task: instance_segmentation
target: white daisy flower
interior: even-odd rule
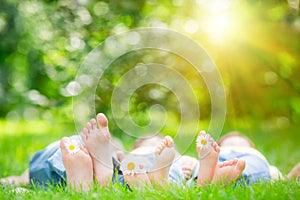
[[[210,136],[208,135],[202,136],[204,135],[201,135],[197,137],[196,144],[199,148],[204,150],[207,149],[211,148],[211,143],[208,141]]]
[[[68,151],[70,154],[74,154],[78,152],[79,150],[79,146],[78,141],[74,140],[69,140],[65,142],[65,146]]]
[[[120,168],[123,174],[126,175],[133,175],[136,173],[147,173],[145,172],[149,171],[149,163],[147,160],[140,156],[129,154],[131,155],[126,156],[124,160],[121,163]]]

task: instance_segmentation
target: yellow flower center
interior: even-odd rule
[[[135,164],[133,162],[129,162],[127,165],[127,169],[130,170],[131,170],[135,169]]]
[[[207,143],[208,142],[204,139],[203,139],[200,141],[201,145],[206,145]]]
[[[70,145],[69,148],[69,150],[74,150],[75,148],[75,146],[74,145]]]

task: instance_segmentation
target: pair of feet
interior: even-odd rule
[[[97,115],[96,119],[91,119],[81,133],[81,137],[84,143],[84,146],[78,141],[74,141],[67,137],[62,138],[60,144],[63,162],[66,170],[67,179],[67,183],[72,189],[85,191],[89,190],[94,180],[100,184],[100,186],[109,185],[111,181],[113,170],[112,158],[113,154],[112,145],[110,141],[111,137],[108,128],[108,121],[104,114],[101,113]],[[163,184],[167,180],[170,166],[175,156],[174,144],[172,137],[167,136],[155,147],[154,152],[156,157],[156,161],[149,172],[130,175],[124,175],[125,181],[131,186],[143,186],[146,184]],[[140,167],[144,167],[141,164]]]
[[[81,135],[84,145],[82,145],[79,141],[75,141],[67,137],[62,138],[60,144],[62,155],[63,162],[66,170],[67,180],[67,184],[72,188],[76,190],[81,190],[85,191],[89,190],[94,180],[102,186],[108,184],[109,184],[113,172],[112,155],[112,147],[110,141],[110,134],[108,128],[108,123],[107,119],[104,114],[101,113],[97,115],[96,120],[94,119],[90,120],[82,131]]]
[[[203,186],[207,184],[213,183],[226,184],[236,181],[241,175],[244,169],[246,164],[244,160],[235,159],[218,163],[218,159],[220,151],[220,149],[216,142],[204,131],[201,131],[198,136],[196,147],[200,164],[198,173],[197,184]],[[175,152],[173,139],[169,136],[166,136],[159,145],[155,148],[155,152],[157,159],[153,167],[147,174],[143,173],[136,173],[129,175],[125,174],[124,177],[127,183],[131,186],[138,186],[140,187],[146,184],[153,184],[151,183],[162,184],[167,183],[169,172],[169,170],[175,156]],[[183,156],[180,158],[181,162],[181,166],[184,177],[187,179],[189,178],[197,163],[197,160],[191,157],[187,156]],[[141,166],[142,161],[139,165],[141,169],[145,166]]]
[[[227,184],[230,182],[236,181],[241,175],[246,165],[245,160],[235,159],[218,163],[218,159],[220,151],[220,148],[216,142],[204,131],[200,131],[197,139],[196,148],[200,164],[198,173],[197,184],[203,186],[212,183]]]

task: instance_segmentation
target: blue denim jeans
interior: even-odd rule
[[[62,154],[60,148],[60,140],[51,144],[44,149],[38,152],[33,155],[30,161],[29,174],[31,184],[40,187],[46,187],[49,185],[60,185],[64,186],[66,183],[66,171],[62,159]],[[79,135],[75,135],[70,137],[81,142],[82,142]]]

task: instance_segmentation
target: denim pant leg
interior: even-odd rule
[[[56,153],[59,149],[59,141],[58,141],[49,145],[49,146],[33,155],[33,156],[30,161],[29,174],[30,178],[30,182],[34,185],[47,187],[47,185],[51,183],[56,185],[56,183],[60,182],[60,178],[54,173],[53,172],[51,168],[52,168],[49,164],[48,159]]]
[[[29,173],[30,179],[31,184],[38,186],[46,187],[50,184],[51,185],[65,185],[66,176],[66,172],[62,159],[62,154],[60,148],[60,141],[58,141],[51,144],[44,149],[34,154],[30,161]],[[80,136],[79,135],[75,135],[70,137],[71,138],[77,140],[81,142]]]

